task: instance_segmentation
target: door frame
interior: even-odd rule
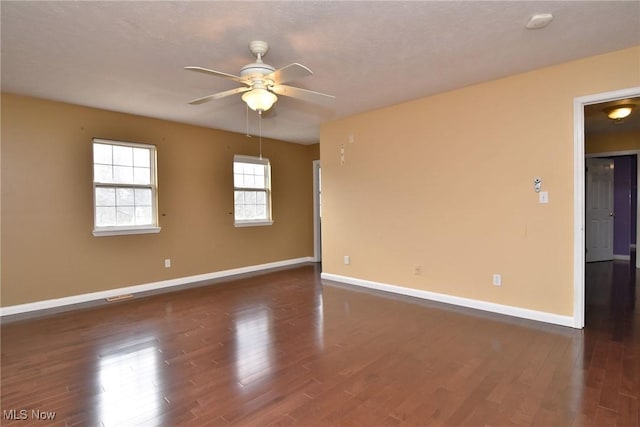
[[[584,128],[585,124],[584,113],[584,106],[633,97],[640,97],[640,87],[634,87],[625,89],[578,97],[574,98],[573,104],[574,126],[574,247],[574,298],[573,321],[575,328],[584,328],[585,312],[585,303],[584,299],[585,293],[585,149]]]
[[[320,202],[320,187],[321,183],[320,176],[320,160],[315,160],[312,162],[313,166],[313,216],[314,238],[314,254],[313,258],[314,262],[321,262],[322,257],[321,234]]]

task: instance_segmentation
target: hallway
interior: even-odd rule
[[[631,261],[611,261],[591,263],[586,264],[585,302],[586,318],[584,333],[584,365],[588,370],[585,386],[584,398],[594,403],[582,406],[595,408],[598,420],[604,422],[597,425],[626,425],[620,423],[620,417],[629,420],[629,425],[637,425],[640,415],[639,399],[640,353],[640,315],[638,311],[638,279],[635,266],[635,252],[632,252]]]

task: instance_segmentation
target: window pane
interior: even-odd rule
[[[114,179],[114,183],[130,184],[133,180],[133,167],[113,166]]]
[[[134,206],[126,206],[122,207],[118,206],[116,212],[116,219],[117,225],[122,226],[130,226],[135,225],[134,218]]]
[[[151,172],[151,168],[135,167],[133,169],[133,183],[141,185],[147,185],[151,183],[151,178],[150,180]]]
[[[109,226],[116,226],[116,207],[96,207],[96,226],[102,227]]]
[[[256,195],[256,202],[259,204],[266,204],[266,193],[264,192],[258,192]]]
[[[106,188],[100,187],[96,189],[96,226],[120,226],[149,225],[153,225],[152,189],[122,188]]]
[[[246,219],[255,219],[256,215],[256,206],[254,205],[245,205],[245,213]]]
[[[234,194],[234,202],[237,204],[243,204],[244,202],[244,192],[242,191],[235,191]]]
[[[148,207],[152,206],[152,193],[151,189],[135,189],[135,203],[137,207]]]
[[[118,207],[125,206],[134,206],[134,190],[131,188],[116,188],[116,204]]]
[[[113,165],[129,166],[133,166],[133,147],[128,147],[113,145]]]
[[[95,189],[95,198],[96,206],[115,206],[115,188],[103,188],[99,187]]]
[[[266,184],[265,171],[265,166],[261,164],[246,163],[234,162],[234,187],[251,188],[265,188]]]
[[[247,191],[246,193],[245,191],[245,204],[255,204],[256,202],[256,192],[251,191]]]
[[[151,151],[149,149],[139,148],[133,148],[133,166],[139,167],[150,168],[150,155]]]
[[[255,188],[255,176],[253,175],[245,175],[244,178],[244,187],[251,188]]]
[[[242,220],[246,219],[244,208],[244,205],[238,204],[236,204],[235,207],[235,219],[238,220]]]
[[[135,221],[136,225],[148,225],[152,224],[152,209],[150,206],[144,207],[137,206],[135,209]]]
[[[94,163],[108,164],[112,164],[112,145],[99,144],[95,143],[93,145]]]
[[[267,219],[266,216],[266,206],[262,205],[258,205],[257,207],[256,205],[256,215],[257,219]]]
[[[105,183],[113,183],[113,170],[112,166],[102,165],[94,165],[94,182]]]

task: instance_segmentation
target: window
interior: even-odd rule
[[[234,210],[235,226],[271,225],[273,222],[271,218],[270,170],[270,165],[268,159],[236,155],[234,158]]]
[[[93,138],[93,144],[94,236],[126,234],[156,233],[160,231],[157,222],[156,180],[156,151],[155,146],[99,139]]]

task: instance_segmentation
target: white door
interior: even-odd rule
[[[614,163],[612,159],[588,158],[586,162],[587,169],[586,174],[586,262],[613,260],[613,232],[614,228],[613,193],[613,183]]]

